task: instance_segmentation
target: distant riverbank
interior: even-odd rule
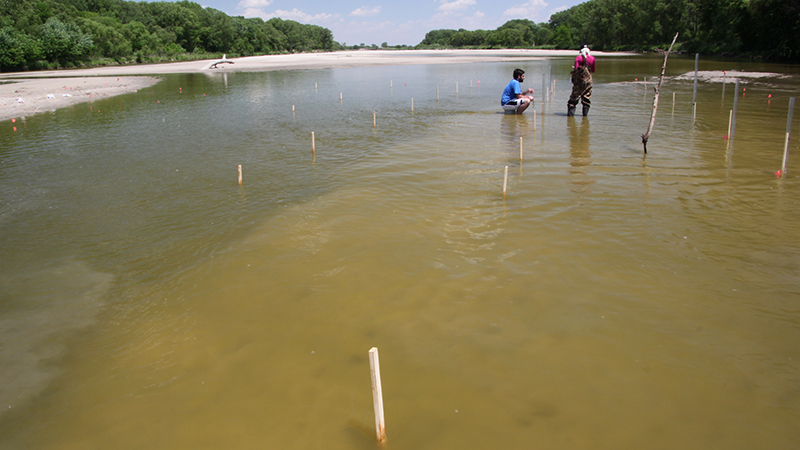
[[[34,72],[0,73],[0,121],[31,115],[101,98],[132,92],[151,85],[159,80],[155,77],[161,74],[207,72],[251,72],[281,70],[300,70],[426,64],[461,64],[481,62],[524,61],[555,57],[577,55],[573,50],[537,50],[511,49],[507,50],[417,50],[385,51],[356,51],[321,53],[308,53],[232,58],[233,64],[225,64],[217,69],[205,69],[212,60],[160,64],[98,67],[94,68]],[[634,55],[630,53],[614,53],[614,55]],[[602,56],[604,52],[592,52],[597,56]]]

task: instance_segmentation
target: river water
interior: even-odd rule
[[[671,56],[646,157],[639,138],[649,123],[653,82],[664,60],[657,56],[599,57],[590,116],[566,118],[570,57],[510,63],[449,64],[321,70],[175,75],[136,93],[37,115],[0,127],[0,449],[196,449],[200,448],[365,449],[376,448],[368,356],[371,346],[380,350],[388,449],[541,448],[640,449],[644,448],[793,449],[800,445],[800,128],[795,120],[787,177],[779,180],[789,100],[800,92],[800,67],[703,59],[699,69],[777,73],[783,76],[742,80],[734,141],[724,139],[734,98],[733,83],[699,82],[696,121],[692,119],[693,79],[694,57]],[[522,116],[501,114],[498,96],[517,66],[525,69],[537,103]],[[541,90],[553,79],[557,88],[550,103]],[[507,195],[502,194],[505,165],[509,167]]]

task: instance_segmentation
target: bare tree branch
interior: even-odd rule
[[[678,33],[677,32],[669,48],[665,54],[664,62],[662,68],[661,75],[657,87],[655,87],[655,93],[649,126],[645,134],[642,135],[642,141],[644,148],[644,153],[647,153],[646,145],[650,135],[654,126],[660,91],[663,80],[665,75],[665,71],[668,57],[678,37]]]

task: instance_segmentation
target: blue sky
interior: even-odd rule
[[[231,16],[258,17],[267,20],[274,17],[322,26],[331,30],[336,41],[350,45],[364,43],[368,45],[387,42],[391,45],[405,44],[416,45],[423,39],[427,31],[444,28],[455,29],[494,29],[509,20],[524,18],[539,22],[546,22],[552,14],[578,4],[584,0],[410,0],[406,1],[368,0],[338,0],[334,1],[314,0],[293,1],[287,0],[193,0],[203,6],[220,10]]]

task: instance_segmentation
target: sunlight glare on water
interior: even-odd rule
[[[668,79],[663,87],[656,125],[644,158],[640,138],[649,120],[653,88],[632,80],[658,76],[663,59],[656,57],[599,58],[590,116],[566,118],[570,58],[520,62],[171,76],[148,90],[94,103],[97,114],[84,105],[28,118],[21,132],[0,131],[0,296],[0,448],[328,448],[375,448],[375,437],[367,350],[380,348],[389,447],[415,449],[533,447],[550,448],[797,448],[800,415],[798,271],[800,252],[800,185],[792,158],[787,179],[778,180],[788,101],[800,87],[796,68],[709,61],[710,66],[785,73],[789,77],[750,84],[740,101],[735,142],[723,140],[733,99],[731,85],[701,83],[697,121],[691,123],[692,82]],[[523,116],[501,114],[498,97],[517,65],[526,70],[537,101]],[[693,58],[673,56],[667,74],[671,78],[693,70]],[[543,106],[540,79],[549,72],[558,81],[553,101]],[[508,194],[502,195],[504,166],[509,166]],[[243,186],[237,184],[237,164],[243,165]]]

